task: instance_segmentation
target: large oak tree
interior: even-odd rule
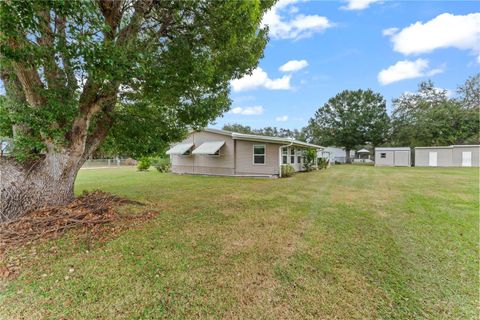
[[[350,162],[350,150],[357,146],[369,143],[374,147],[381,144],[387,140],[389,127],[389,119],[386,109],[386,102],[382,95],[371,90],[363,90],[359,89],[354,91],[348,90],[343,91],[331,98],[321,107],[316,112],[313,118],[311,118],[306,129],[308,138],[311,142],[328,146],[337,146],[345,148],[347,162]]]
[[[0,2],[0,72],[6,95],[0,106],[0,136],[12,137],[14,146],[13,157],[0,159],[0,221],[17,217],[28,210],[49,204],[64,204],[72,200],[74,182],[78,171],[84,162],[107,138],[112,147],[137,155],[152,153],[171,141],[180,138],[188,128],[204,126],[229,108],[229,81],[251,71],[257,64],[267,42],[266,29],[261,27],[262,15],[273,4],[268,1],[205,1],[196,0],[176,1],[159,0],[73,1],[20,1],[6,0]]]

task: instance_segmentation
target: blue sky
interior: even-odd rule
[[[369,88],[380,93],[386,98],[389,112],[391,111],[391,100],[404,92],[415,91],[419,82],[431,78],[437,87],[448,89],[454,94],[456,87],[469,76],[480,71],[480,1],[386,1],[364,0],[338,1],[302,1],[288,0],[279,2],[264,18],[263,23],[270,25],[270,41],[256,71],[250,76],[232,82],[232,110],[216,120],[212,127],[221,128],[224,123],[238,123],[256,128],[274,126],[294,129],[304,127],[315,111],[331,97],[345,89]]]

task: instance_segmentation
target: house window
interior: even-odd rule
[[[265,159],[266,155],[265,150],[265,145],[254,145],[253,148],[253,163],[256,164],[265,164]]]
[[[302,162],[303,150],[297,150],[297,163],[301,164]]]
[[[290,163],[293,164],[295,163],[295,150],[296,149],[292,148],[290,150],[290,155],[291,155],[290,159]]]
[[[286,148],[282,148],[282,164],[287,164],[288,160],[288,149]]]
[[[386,158],[386,153],[381,153],[380,156],[382,158]]]

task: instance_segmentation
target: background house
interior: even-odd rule
[[[346,153],[345,148],[339,147],[325,147],[325,148],[321,150],[327,153],[328,151],[329,155],[330,162],[346,163]],[[350,158],[354,160],[355,154],[355,150],[351,150],[350,153]],[[319,157],[323,157],[323,155],[319,153]]]

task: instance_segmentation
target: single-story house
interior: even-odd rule
[[[408,147],[376,147],[375,150],[375,166],[411,166],[411,149]]]
[[[345,148],[335,147],[327,147],[323,148],[322,153],[319,154],[318,157],[325,157],[325,154],[328,153],[330,162],[346,163],[346,153]],[[355,150],[351,150],[350,153],[350,158],[353,159],[355,158]]]
[[[439,167],[479,167],[480,161],[479,162],[480,154],[480,145],[450,145],[452,146],[428,147],[415,147],[415,166],[424,167],[424,166]]]
[[[201,131],[191,132],[187,138],[179,143],[172,146],[167,152],[170,157],[172,172],[183,174],[221,175],[234,176],[259,176],[268,177],[281,176],[281,164],[291,164],[297,172],[304,170],[303,164],[304,160],[304,151],[309,148],[320,150],[320,146],[288,138],[275,137],[238,133],[208,128]]]

